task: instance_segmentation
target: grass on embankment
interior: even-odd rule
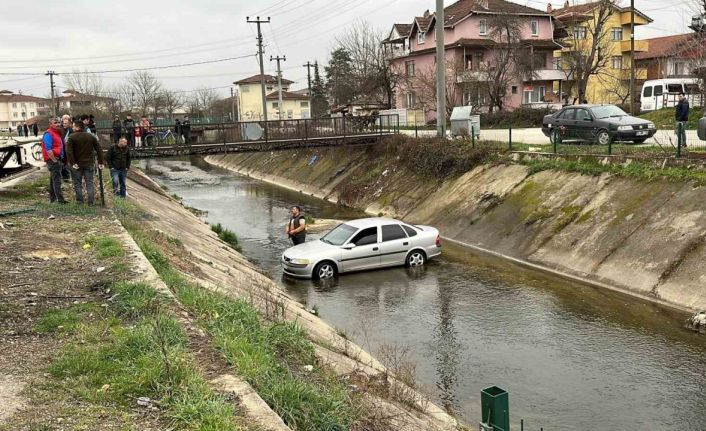
[[[230,247],[239,252],[242,251],[237,235],[232,231],[222,226],[220,222],[216,224],[211,224],[210,226],[212,231],[216,233],[220,239],[229,245]]]
[[[634,162],[626,165],[620,164],[603,164],[596,160],[572,160],[545,159],[541,160],[524,160],[519,163],[528,166],[530,174],[548,170],[555,170],[578,173],[593,176],[608,173],[643,181],[665,180],[672,182],[686,182],[693,181],[700,185],[706,185],[706,171],[691,169],[684,167],[672,167],[660,168],[651,166],[638,162]]]
[[[348,430],[359,415],[358,401],[348,393],[346,382],[338,378],[329,370],[318,366],[314,351],[314,346],[300,327],[292,323],[266,321],[254,307],[247,302],[211,292],[189,282],[176,270],[161,248],[153,231],[146,230],[134,217],[140,210],[131,204],[121,204],[117,214],[145,255],[182,304],[196,317],[198,323],[210,336],[215,346],[244,379],[254,387],[260,396],[294,430]],[[313,366],[313,370],[308,370],[307,364]]]
[[[639,116],[639,117],[653,122],[658,129],[674,129],[676,124],[675,115],[675,108],[666,108],[649,112],[648,112]],[[703,109],[696,107],[690,107],[689,120],[687,123],[687,129],[696,129],[698,124],[699,119],[703,117]]]
[[[212,391],[194,363],[194,358],[187,346],[187,337],[173,313],[171,300],[159,295],[155,289],[144,283],[116,282],[110,286],[110,297],[103,306],[96,303],[79,304],[63,309],[48,310],[33,328],[36,333],[62,334],[70,340],[58,353],[49,366],[50,379],[46,383],[53,393],[66,393],[90,408],[94,406],[117,407],[127,413],[135,410],[138,397],[147,397],[157,410],[150,410],[150,415],[158,414],[161,419],[168,422],[176,429],[201,430],[232,430],[245,429],[231,400]],[[84,243],[94,248],[95,255],[101,262],[123,256],[125,251],[116,239],[108,236],[91,236]]]

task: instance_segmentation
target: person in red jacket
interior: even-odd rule
[[[61,187],[62,181],[62,172],[64,152],[64,144],[62,136],[62,126],[61,121],[57,118],[52,118],[49,122],[49,128],[44,134],[42,140],[42,153],[50,174],[49,192],[50,198],[50,202],[57,202],[61,204],[66,204],[67,202],[64,198]]]

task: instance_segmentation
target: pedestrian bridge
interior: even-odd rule
[[[142,138],[142,145],[133,147],[131,151],[133,158],[145,158],[240,152],[254,152],[284,150],[288,149],[375,143],[385,137],[399,133],[399,117],[395,115],[378,115],[376,116],[352,116],[312,119],[216,123],[192,124],[188,132],[182,129],[178,134],[174,126],[151,127]],[[107,148],[112,144],[114,137],[112,129],[99,129],[98,134],[102,147]]]

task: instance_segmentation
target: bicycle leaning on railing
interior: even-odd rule
[[[148,147],[161,146],[173,146],[176,144],[182,144],[183,140],[181,136],[175,135],[171,129],[167,129],[163,131],[156,130],[154,131],[149,131],[143,138],[143,145]]]

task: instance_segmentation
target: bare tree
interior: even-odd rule
[[[66,88],[85,94],[98,96],[103,94],[105,89],[102,78],[100,75],[90,72],[86,70],[82,72],[78,69],[74,69],[69,73],[65,73],[61,75]]]
[[[133,108],[137,107],[142,115],[146,115],[150,113],[150,109],[154,110],[155,100],[162,90],[162,84],[151,72],[145,71],[139,71],[134,73],[129,77],[127,82],[131,89],[131,97],[134,102]]]
[[[479,77],[478,82],[482,91],[487,95],[489,110],[502,110],[505,104],[508,90],[511,84],[533,72],[533,57],[524,52],[521,40],[523,22],[516,16],[508,14],[497,14],[491,16],[487,21],[489,38],[495,42],[487,50],[486,54],[480,63],[478,73]]]
[[[218,99],[217,93],[212,88],[201,88],[191,93],[187,103],[191,115],[202,116],[206,116],[210,115],[211,108]]]
[[[345,49],[351,56],[356,92],[360,95],[370,96],[380,103],[384,103],[391,106],[397,81],[397,77],[392,68],[388,64],[389,60],[386,56],[382,44],[385,35],[383,31],[373,28],[369,22],[361,20],[346,29],[342,36],[336,38],[336,47]]]
[[[569,29],[569,48],[562,56],[562,68],[567,76],[567,81],[572,82],[576,87],[576,91],[579,101],[586,99],[586,90],[590,76],[603,73],[612,54],[612,47],[609,41],[609,33],[608,22],[614,10],[614,3],[610,0],[598,0],[593,10],[585,12],[585,19],[575,22]]]
[[[430,111],[437,111],[436,86],[436,70],[434,66],[430,66],[424,69],[415,70],[413,76],[404,76],[400,84],[403,90],[409,94],[413,94],[414,106],[408,106],[409,109],[420,109],[427,113]],[[445,84],[446,88],[446,118],[449,118],[453,109],[459,102],[462,96],[463,86],[459,84],[463,75],[463,67],[462,60],[449,58],[446,62]]]
[[[161,96],[165,113],[171,118],[174,116],[175,111],[184,106],[184,102],[183,93],[181,93],[171,90],[166,89],[162,91]]]

